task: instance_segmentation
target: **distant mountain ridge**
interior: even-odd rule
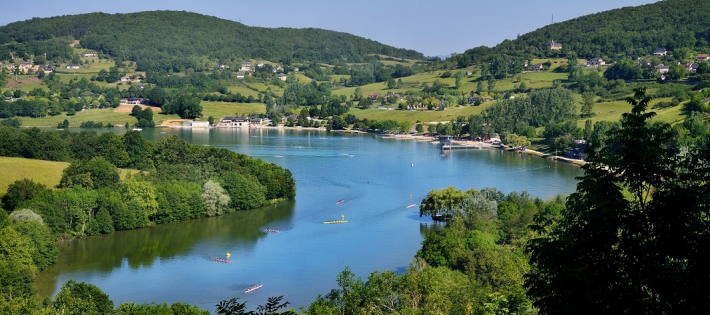
[[[424,55],[413,50],[400,49],[371,40],[345,33],[313,28],[300,29],[251,27],[234,21],[183,11],[147,11],[138,13],[118,14],[94,13],[33,19],[9,24],[0,28],[0,45],[23,45],[32,53],[41,53],[43,48],[54,47],[60,39],[77,38],[83,47],[126,60],[136,61],[139,68],[167,68],[165,62],[194,64],[204,62],[200,57],[223,60],[260,59],[284,62],[338,62],[361,62],[374,54],[386,55],[401,58],[423,59]]]
[[[621,58],[631,54],[640,55],[650,55],[656,48],[663,47],[671,51],[681,48],[689,48],[699,50],[708,49],[710,40],[710,0],[666,0],[650,4],[634,7],[626,7],[593,14],[546,26],[532,32],[525,34],[514,40],[507,40],[493,47],[478,47],[470,49],[454,58],[459,64],[490,59],[494,55],[507,55],[520,57],[552,55],[558,52],[546,50],[545,44],[553,40],[562,44],[562,51],[575,51],[579,57],[588,59],[598,57],[613,59]]]

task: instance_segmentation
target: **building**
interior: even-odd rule
[[[185,121],[187,122],[183,122],[183,127],[198,128],[209,128],[210,126],[209,122],[207,121]]]
[[[236,77],[240,79],[243,79],[245,76],[245,72],[239,71],[241,72],[237,72]]]
[[[665,66],[664,64],[659,64],[659,65],[655,67],[656,72],[663,74],[669,72],[669,66]]]
[[[98,54],[94,51],[86,51],[80,54],[82,55],[80,56],[85,57],[98,57]]]
[[[131,77],[129,76],[124,76],[120,78],[120,81],[123,82],[129,82],[131,81]]]
[[[214,68],[216,70],[229,69],[229,66],[224,64],[217,64],[219,65],[215,65]]]
[[[603,59],[599,58],[593,58],[586,63],[585,66],[590,67],[597,67],[606,65],[605,61]]]
[[[266,64],[262,62],[258,62],[260,63],[257,63],[257,68],[261,68],[260,69],[264,67],[265,65]]]
[[[555,43],[554,40],[549,41],[551,42],[545,44],[544,47],[545,49],[552,50],[562,50],[562,44],[558,43]]]
[[[242,62],[241,64],[240,71],[248,72],[252,70],[252,64],[249,62]]]
[[[272,68],[272,72],[275,73],[281,71],[283,71],[283,69],[280,65],[276,65]]]
[[[53,73],[54,72],[54,68],[52,67],[46,67],[42,69],[45,74]]]
[[[533,65],[530,69],[533,71],[543,71],[544,69],[544,65],[542,64],[537,64]]]
[[[80,69],[80,66],[76,64],[69,64],[64,68],[69,69]]]
[[[665,49],[666,48],[660,47],[654,51],[653,54],[655,56],[666,56],[667,54],[667,50]]]
[[[248,127],[250,122],[248,117],[227,116],[222,118],[217,126],[220,127]]]
[[[249,121],[249,126],[252,128],[260,128],[262,124],[263,120],[264,119],[256,117],[254,118],[250,118]]]
[[[686,70],[692,73],[696,73],[699,66],[699,64],[697,63],[689,63],[684,66],[686,66]]]
[[[474,73],[472,71],[468,71],[464,74],[467,76],[470,76]]]
[[[283,81],[286,81],[287,79],[287,75],[283,73],[280,73],[278,76],[279,79]]]
[[[706,54],[700,54],[696,59],[697,62],[708,61],[710,60],[710,56]]]
[[[376,99],[381,95],[378,93],[371,93],[367,96],[371,99]]]
[[[144,89],[145,86],[144,83],[138,82],[136,85],[136,87],[141,88],[139,89]]]
[[[143,99],[142,98],[134,97],[130,97],[126,99],[121,99],[120,104],[121,105],[139,105],[143,103]]]

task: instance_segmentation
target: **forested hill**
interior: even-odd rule
[[[29,54],[40,55],[45,50],[53,50],[67,39],[79,39],[82,47],[94,50],[125,60],[136,61],[140,70],[155,69],[166,63],[204,63],[203,57],[222,60],[262,59],[287,63],[291,61],[301,62],[316,61],[333,63],[338,61],[347,62],[360,62],[373,54],[419,59],[425,57],[420,53],[412,50],[400,49],[346,33],[310,28],[306,29],[250,27],[237,22],[189,12],[167,11],[149,11],[129,14],[115,14],[95,13],[34,19],[9,24],[0,28],[0,49],[0,59],[10,51],[27,50]],[[54,53],[56,58],[69,57],[70,49]]]
[[[552,40],[563,44],[563,51],[574,51],[582,58],[600,57],[611,60],[633,53],[640,56],[649,55],[657,48],[663,47],[670,51],[682,48],[698,49],[707,48],[710,36],[710,0],[668,0],[636,7],[629,7],[607,11],[553,24],[523,35],[514,40],[507,40],[492,48],[484,47],[477,47],[455,57],[454,60],[475,62],[502,54],[521,57],[553,54],[557,52],[544,49],[544,45]]]

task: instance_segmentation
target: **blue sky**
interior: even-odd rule
[[[121,0],[108,1],[102,0],[35,0],[7,1],[0,5],[0,25],[32,18],[95,12],[123,13],[153,10],[185,10],[241,22],[250,26],[273,27],[313,27],[346,32],[378,41],[389,45],[416,50],[430,56],[447,55],[453,52],[461,53],[467,49],[482,45],[492,46],[506,39],[510,39],[549,24],[554,13],[555,23],[584,15],[627,6],[634,6],[656,2],[655,0],[598,0],[589,2],[574,0],[451,0],[447,1],[401,0],[370,0],[348,1],[326,0],[227,0],[215,1],[159,0],[155,1]]]

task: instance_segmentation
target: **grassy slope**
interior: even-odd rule
[[[27,178],[46,185],[47,187],[52,188],[58,185],[61,179],[62,173],[65,168],[70,164],[66,162],[57,162],[22,158],[8,157],[0,157],[0,195],[4,194],[7,190],[8,186],[17,180]],[[122,180],[129,173],[137,173],[137,170],[133,170],[119,169]]]

